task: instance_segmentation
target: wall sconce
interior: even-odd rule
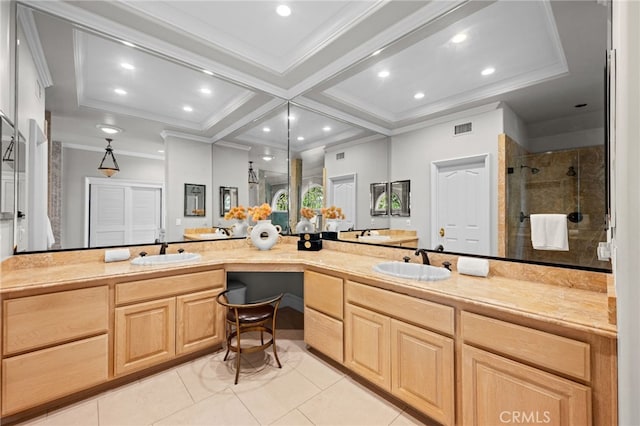
[[[251,184],[256,184],[259,182],[256,174],[252,167],[252,161],[249,161],[248,179],[248,183]]]
[[[112,147],[111,146],[112,139],[106,137],[107,144],[106,151],[98,168],[98,170],[102,173],[107,177],[111,177],[120,170],[116,160],[114,156]]]

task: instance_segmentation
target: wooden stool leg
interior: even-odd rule
[[[281,364],[278,357],[276,343],[276,330],[275,311],[272,326],[272,343],[274,356],[276,360],[277,364],[279,368],[282,368]]]
[[[241,339],[240,334],[241,336],[241,330],[239,326],[238,326],[237,330],[236,339],[237,348],[236,357],[237,355],[236,364],[236,369],[235,380],[234,384],[238,383],[240,367],[241,357]]]
[[[225,323],[225,328],[226,340],[227,348],[226,353],[222,361],[226,361],[228,357],[229,351],[230,353],[231,338],[231,334],[230,325],[227,323]]]

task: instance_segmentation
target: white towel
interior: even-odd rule
[[[105,262],[109,263],[110,262],[122,261],[130,259],[130,249],[121,249],[105,250]]]
[[[459,257],[457,263],[457,269],[458,273],[463,274],[476,276],[487,277],[489,272],[489,262],[487,259],[475,258],[463,257]]]
[[[531,237],[533,248],[537,250],[546,250],[569,251],[568,238],[567,216],[563,214],[530,214],[531,230]]]

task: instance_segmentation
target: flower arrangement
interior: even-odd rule
[[[264,203],[260,206],[255,206],[248,209],[248,211],[254,221],[264,220],[272,213],[272,209],[268,203]]]
[[[345,215],[343,213],[341,208],[332,205],[328,208],[322,208],[321,211],[324,218],[329,219],[345,219]]]
[[[234,219],[241,220],[245,220],[247,217],[247,210],[244,206],[240,205],[239,206],[233,207],[224,215],[224,219],[227,220]]]
[[[307,219],[312,219],[316,214],[314,210],[309,208],[303,207],[300,211],[301,216]]]

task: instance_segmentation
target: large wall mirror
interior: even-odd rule
[[[185,228],[228,226],[217,214],[223,209],[218,187],[237,187],[239,205],[272,204],[275,221],[289,231],[294,230],[302,208],[315,210],[314,225],[322,229],[321,207],[335,205],[344,211],[343,230],[384,230],[414,233],[413,245],[484,255],[611,270],[610,263],[596,260],[597,242],[605,240],[604,73],[609,6],[594,2],[500,1],[494,2],[386,2],[376,15],[385,21],[384,32],[347,31],[317,55],[276,58],[276,52],[307,52],[284,35],[280,42],[263,36],[261,55],[251,56],[247,43],[230,43],[226,50],[204,43],[225,31],[240,39],[245,27],[223,23],[246,13],[267,13],[267,2],[225,3],[225,12],[199,26],[180,21],[223,6],[214,2],[183,5],[189,13],[174,15],[170,6],[154,2],[79,3],[66,7],[38,2],[39,11],[19,3],[19,45],[18,129],[28,136],[30,117],[50,140],[49,216],[55,241],[45,249],[91,247],[91,231],[101,231],[86,201],[93,192],[104,195],[131,191],[153,201],[160,190],[162,202],[148,210],[149,238],[165,229],[168,241],[182,241]],[[568,223],[569,252],[531,251],[530,222],[519,220],[521,211],[527,216],[540,213],[580,213],[582,220]],[[398,210],[380,215],[371,215],[370,185],[378,182],[410,182],[410,210]],[[344,20],[366,16],[367,2],[327,3],[321,8],[325,23],[298,29],[328,38],[327,19]],[[188,217],[183,212],[184,183],[206,183],[206,216]],[[183,47],[157,55],[122,43],[123,26],[134,17],[139,23],[142,45],[158,51],[168,43]],[[453,249],[455,240],[476,238],[456,231],[470,224],[484,228],[482,248]],[[106,149],[108,137],[121,170],[108,179],[96,171]],[[108,25],[98,19],[74,26],[74,7],[78,18],[99,12],[116,23]],[[414,24],[401,36],[391,30],[400,19],[411,17]],[[29,206],[25,206],[27,219],[16,220],[16,235],[28,235]],[[135,243],[105,234],[101,246]],[[17,241],[18,251],[40,250],[27,244],[26,240]],[[311,8],[313,4],[295,1],[295,7]],[[202,72],[221,64],[214,76]],[[461,200],[477,203],[452,209]],[[257,180],[248,182],[250,163]],[[446,212],[479,212],[473,217]],[[25,180],[34,179],[32,170],[27,171]]]

